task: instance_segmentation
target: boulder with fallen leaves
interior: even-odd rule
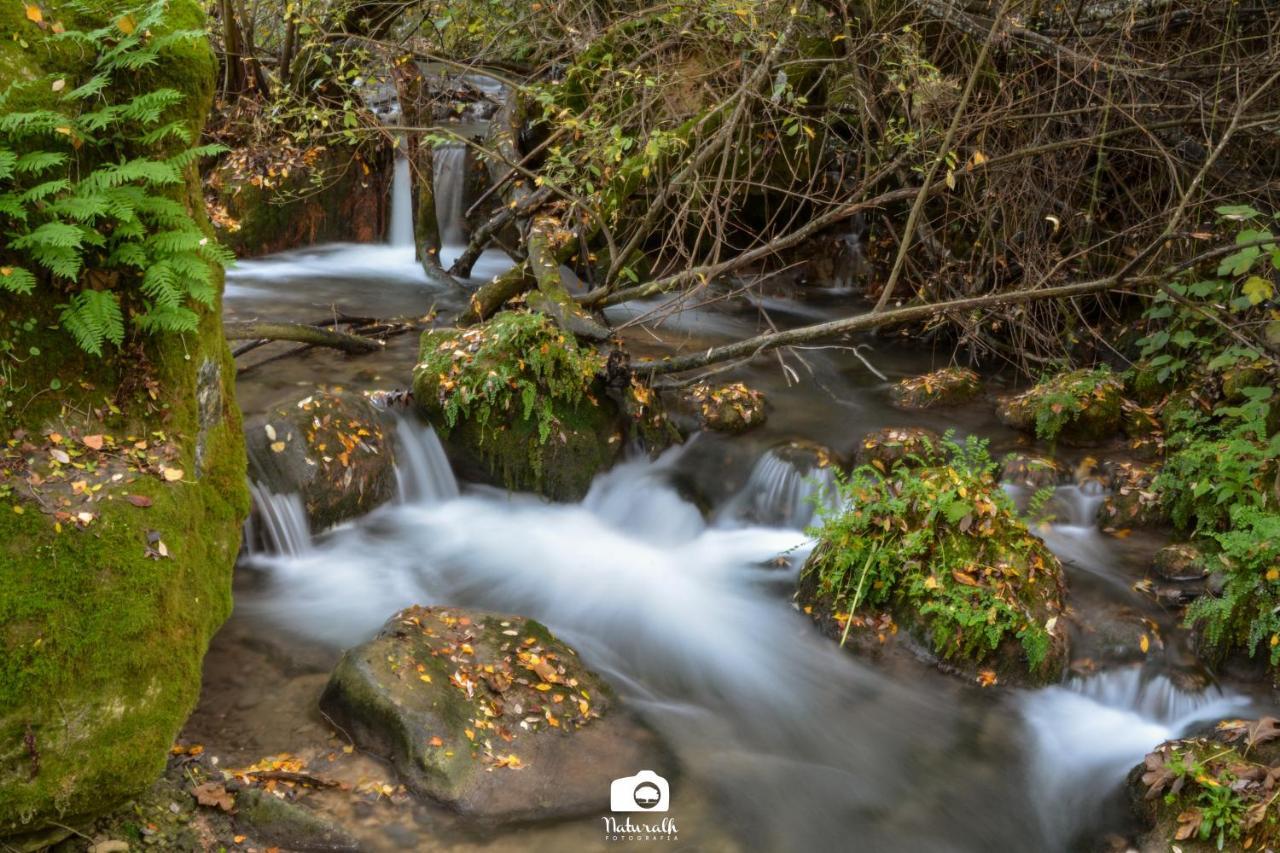
[[[1181,849],[1185,853],[1204,853],[1223,850],[1275,850],[1280,843],[1280,811],[1275,804],[1280,797],[1280,721],[1271,716],[1254,719],[1227,719],[1188,737],[1161,743],[1128,773],[1126,786],[1131,809],[1143,831],[1136,847],[1143,853]]]
[[[956,405],[972,400],[981,393],[981,380],[973,370],[957,367],[948,367],[918,376],[901,380],[892,386],[891,395],[894,405],[900,408],[914,410]]]
[[[937,459],[942,450],[942,436],[936,431],[922,427],[887,427],[863,435],[856,446],[853,454],[857,463],[872,466],[883,473],[896,465],[925,465]]]
[[[624,709],[608,685],[542,625],[526,618],[452,608],[412,606],[394,615],[373,640],[344,653],[321,699],[321,709],[358,747],[389,761],[410,791],[487,822],[514,822],[599,814],[608,810],[610,781],[647,767],[662,773],[670,769],[668,753],[655,734]]]
[[[245,423],[251,478],[276,494],[300,493],[312,531],[318,532],[347,519],[362,515],[395,496],[396,484],[394,445],[377,408],[364,396],[336,389],[321,388],[300,399],[278,407]]]

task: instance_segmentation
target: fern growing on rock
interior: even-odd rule
[[[191,304],[212,308],[216,297],[215,268],[233,261],[229,252],[207,237],[180,198],[184,173],[202,157],[219,152],[220,146],[194,146],[191,124],[181,113],[185,95],[169,87],[135,92],[136,72],[156,65],[183,43],[203,38],[197,30],[163,31],[167,4],[161,0],[123,12],[106,26],[87,31],[68,29],[45,36],[50,49],[75,49],[89,58],[79,75],[45,75],[15,82],[0,94],[0,228],[6,247],[0,251],[0,292],[35,299],[43,292],[58,294],[61,325],[84,351],[100,356],[105,345],[123,343],[129,321],[146,333],[194,332],[199,319]]]

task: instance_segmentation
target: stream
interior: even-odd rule
[[[764,390],[771,404],[767,425],[742,437],[699,435],[655,458],[630,458],[599,476],[580,505],[556,504],[455,479],[436,434],[410,416],[396,415],[398,499],[355,522],[310,537],[299,499],[253,486],[265,549],[243,555],[236,580],[236,612],[209,651],[203,699],[184,736],[234,763],[284,751],[327,763],[355,788],[393,775],[371,759],[344,754],[313,706],[337,653],[368,638],[396,610],[410,604],[448,604],[524,615],[543,621],[581,654],[670,745],[679,759],[670,814],[680,827],[679,850],[1013,851],[1095,849],[1099,839],[1128,829],[1120,789],[1126,772],[1158,743],[1207,721],[1267,710],[1242,687],[1196,681],[1176,619],[1133,590],[1162,541],[1157,535],[1107,536],[1092,522],[1101,491],[1064,485],[1056,493],[1057,521],[1036,530],[1067,567],[1072,608],[1087,616],[1122,608],[1152,620],[1165,639],[1142,664],[1107,665],[1041,690],[981,689],[919,666],[871,665],[839,649],[790,600],[810,542],[804,532],[818,486],[771,449],[784,441],[811,440],[846,456],[863,433],[883,427],[916,425],[988,437],[995,456],[1027,444],[995,421],[990,400],[942,412],[900,412],[888,403],[891,382],[947,364],[947,354],[870,337],[743,366],[724,376]],[[373,316],[452,314],[462,307],[464,295],[425,276],[413,257],[406,166],[397,169],[390,245],[330,245],[243,262],[228,273],[225,315],[311,321],[336,311]],[[332,810],[373,850],[587,850],[617,847],[601,838],[599,818],[499,832],[462,824],[443,811],[398,795],[350,805],[327,793]],[[847,314],[853,296],[816,287],[788,299],[772,297],[687,308],[659,301],[610,309],[635,353],[699,349],[747,333]],[[352,359],[321,349],[255,366],[241,374],[237,393],[247,415],[262,411],[319,380],[355,389],[406,387],[416,356],[416,337],[406,334],[373,356]],[[461,248],[461,148],[437,151],[437,201],[448,262]],[[491,250],[476,266],[476,283],[501,271],[510,260]]]

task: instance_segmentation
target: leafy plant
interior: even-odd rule
[[[485,425],[494,425],[506,419],[516,418],[537,423],[539,442],[545,445],[557,423],[557,403],[573,407],[586,398],[593,377],[603,366],[603,359],[589,347],[581,347],[542,314],[523,312],[504,312],[482,325],[442,338],[424,357],[417,369],[435,376],[447,425],[451,430],[463,418]]]
[[[1280,664],[1280,514],[1248,506],[1239,506],[1231,514],[1232,529],[1212,536],[1222,548],[1220,559],[1226,578],[1221,596],[1203,596],[1189,607],[1186,616],[1187,625],[1198,625],[1208,647],[1220,653],[1239,647],[1254,656],[1266,643],[1272,666]]]
[[[917,614],[936,651],[944,657],[984,658],[1008,638],[1019,639],[1032,672],[1045,666],[1052,642],[1044,615],[1062,595],[1054,559],[1016,516],[1011,498],[999,487],[986,443],[972,436],[961,445],[948,438],[944,442],[946,462],[918,468],[921,460],[900,460],[886,476],[867,464],[838,479],[836,508],[821,509],[821,525],[810,532],[821,540],[805,572],[817,572],[817,595],[835,611],[845,611],[849,620],[862,608],[892,609]]]
[[[1215,409],[1213,419],[1191,411],[1175,420],[1178,429],[1168,437],[1168,459],[1153,483],[1176,527],[1211,532],[1223,527],[1236,507],[1266,508],[1276,502],[1269,496],[1268,479],[1275,474],[1276,459],[1280,457],[1280,434],[1268,437],[1268,425],[1274,394],[1273,389],[1252,387],[1243,390],[1246,401],[1239,405],[1223,405]]]
[[[92,58],[83,74],[49,75],[13,83],[0,96],[0,229],[7,245],[0,253],[0,291],[34,298],[38,291],[66,294],[60,313],[61,325],[85,352],[101,356],[105,344],[122,344],[128,320],[147,333],[195,331],[199,319],[191,304],[214,307],[213,267],[231,262],[233,256],[206,236],[179,197],[184,173],[200,158],[223,150],[218,146],[192,146],[192,129],[179,113],[185,96],[173,88],[137,89],[138,73],[162,63],[183,61],[173,51],[181,44],[204,38],[199,30],[164,31],[165,2],[157,1],[123,11],[111,24],[88,32],[69,28],[46,37],[73,46]]]

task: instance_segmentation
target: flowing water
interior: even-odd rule
[[[325,729],[314,720],[313,701],[336,652],[364,640],[403,605],[439,603],[516,613],[542,620],[576,648],[672,746],[681,765],[671,805],[684,849],[913,851],[1068,850],[1126,826],[1117,795],[1126,771],[1159,742],[1203,721],[1249,712],[1253,699],[1231,688],[1188,689],[1174,621],[1133,590],[1160,540],[1106,536],[1092,521],[1104,494],[1094,487],[1063,486],[1051,502],[1052,520],[1036,529],[1067,567],[1073,607],[1089,615],[1123,607],[1165,634],[1165,651],[1137,663],[1102,662],[1094,673],[1041,691],[982,690],[908,662],[876,666],[846,653],[820,634],[790,599],[810,542],[804,530],[831,487],[829,472],[807,465],[789,442],[820,442],[836,457],[849,454],[864,431],[892,425],[919,425],[989,436],[997,450],[1015,447],[1018,439],[993,421],[989,402],[939,415],[897,412],[888,406],[889,382],[937,366],[930,354],[867,339],[792,353],[783,361],[742,367],[733,375],[767,391],[773,404],[766,427],[739,438],[700,435],[656,459],[633,458],[600,475],[581,504],[562,504],[456,481],[435,432],[409,415],[396,414],[398,500],[354,522],[311,537],[298,499],[252,487],[259,518],[237,579],[237,613],[209,656],[206,692],[192,732],[251,761],[253,750],[293,749],[300,732]],[[403,314],[462,306],[450,289],[424,277],[404,246],[323,247],[243,264],[230,273],[226,312],[235,316],[340,308],[365,313],[396,305]],[[739,301],[681,312],[671,302],[632,306],[612,312],[639,353],[704,348],[729,337],[849,311],[844,298],[819,295],[811,299]],[[359,826],[370,849],[605,850],[596,819],[478,837],[456,831],[448,816],[425,806],[404,822],[383,803]],[[262,410],[319,378],[357,388],[405,386],[416,355],[409,341],[367,359],[317,353],[256,368],[241,376],[238,393],[247,411]],[[241,662],[258,654],[266,636],[279,665],[259,677],[241,674]],[[446,177],[461,169],[462,156],[441,148],[435,158]],[[459,207],[441,190],[441,222]]]

